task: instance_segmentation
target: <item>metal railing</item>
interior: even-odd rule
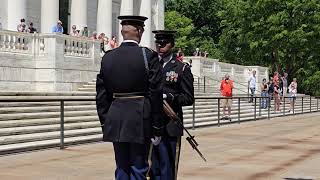
[[[30,96],[29,97],[25,97],[21,96],[22,97],[16,97],[13,99],[12,97],[8,96],[6,97],[1,97],[0,99],[0,103],[5,102],[5,103],[18,102],[59,102],[60,106],[60,110],[59,108],[60,114],[60,143],[59,145],[60,149],[65,149],[65,137],[64,132],[65,134],[65,127],[64,129],[65,121],[64,122],[65,114],[64,116],[65,109],[64,111],[65,106],[65,102],[76,101],[78,102],[83,101],[95,101],[95,98],[91,97],[81,97],[81,98],[74,96],[76,97],[64,97],[58,98],[54,97],[50,97],[42,98],[44,97],[39,98]]]
[[[253,113],[251,118],[247,118],[245,121],[255,120],[260,119],[270,119],[272,111],[273,111],[274,117],[278,117],[283,116],[301,114],[315,112],[319,112],[319,101],[320,97],[304,96],[299,96],[295,97],[292,109],[292,113],[288,112],[288,108],[286,103],[293,100],[293,97],[282,97],[283,101],[279,103],[279,111],[276,110],[276,103],[275,99],[273,100],[269,97],[255,96],[253,104]],[[243,101],[247,104],[248,97],[244,96],[238,97],[195,97],[195,102],[192,107],[192,129],[195,129],[197,127],[196,122],[197,124],[196,117],[196,106],[195,104],[197,100],[217,100],[217,108],[215,112],[217,112],[217,118],[213,121],[217,121],[216,125],[221,126],[221,101],[224,99],[232,99],[233,102],[237,102],[237,117],[236,122],[241,123],[241,101]],[[261,105],[264,99],[267,103],[267,107],[262,109]],[[309,102],[308,110],[305,109],[305,102],[308,98]],[[262,111],[266,111],[267,115],[265,116],[262,115]],[[273,109],[271,111],[272,105],[271,105],[273,101]],[[301,102],[297,101],[301,99]],[[298,105],[300,108],[297,108]],[[300,110],[299,112],[296,110]],[[232,121],[233,123],[236,121]],[[290,104],[289,107],[290,109]]]
[[[95,101],[95,97],[91,96],[85,97],[86,96],[78,97],[58,97],[60,98],[54,97],[26,97],[20,96],[22,97],[17,96],[13,99],[12,97],[8,96],[4,97],[0,97],[0,103],[17,102],[58,102],[60,107],[59,111],[60,115],[60,138],[59,136],[60,141],[59,145],[60,149],[64,149],[65,147],[65,102],[69,102],[74,101],[72,102],[88,101],[90,102]],[[320,97],[316,97],[313,100],[313,97],[300,96],[295,98],[296,100],[301,99],[300,110],[298,113],[296,106],[293,106],[293,115],[298,114],[314,112],[319,112],[319,101]],[[246,121],[261,119],[271,119],[271,106],[268,106],[267,110],[267,116],[262,116],[261,100],[265,100],[266,99],[272,101],[267,97],[254,97],[253,110],[253,117],[245,120]],[[225,124],[221,122],[221,101],[224,99],[231,99],[224,97],[196,97],[195,100],[217,100],[217,125]],[[241,105],[242,100],[247,100],[248,97],[244,96],[245,97],[234,97],[230,98],[237,102],[237,121],[232,121],[232,123],[236,122],[241,123],[241,111],[242,103]],[[196,104],[194,103],[192,107],[192,119],[191,126],[194,130],[197,126],[196,115],[197,115],[196,110]],[[285,97],[282,107],[282,113],[276,114],[278,116],[283,116],[290,115],[286,111],[286,99],[290,99],[292,97]],[[307,104],[305,102],[306,99],[309,99],[309,103]],[[307,109],[306,105],[310,105],[307,111]],[[259,108],[257,106],[259,101]],[[247,102],[244,103],[248,104]]]

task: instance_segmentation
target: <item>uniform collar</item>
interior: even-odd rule
[[[121,43],[134,43],[138,45],[140,44],[136,41],[134,40],[125,40]]]
[[[161,60],[163,60],[164,65],[168,63],[169,61],[173,59],[173,53],[171,53],[165,57],[162,58],[161,56]]]

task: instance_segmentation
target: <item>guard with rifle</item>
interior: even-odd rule
[[[177,176],[181,143],[181,138],[184,129],[183,124],[183,117],[182,106],[188,106],[194,104],[194,88],[193,83],[194,79],[189,66],[181,61],[177,60],[176,54],[172,52],[174,45],[174,37],[175,31],[158,30],[153,32],[155,35],[157,51],[160,57],[160,61],[163,65],[163,74],[162,78],[163,94],[163,98],[165,102],[164,107],[167,114],[168,112],[168,108],[174,111],[165,116],[166,129],[164,135],[161,139],[153,139],[153,145],[154,143],[152,158],[152,171],[151,180],[176,180]],[[190,141],[195,142],[192,136]]]

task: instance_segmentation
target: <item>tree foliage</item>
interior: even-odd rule
[[[246,65],[258,65],[270,67],[270,71],[288,72],[290,79],[297,76],[299,83],[299,90],[307,93],[320,94],[319,82],[320,84],[320,5],[319,0],[166,0],[166,7],[167,11],[175,11],[183,17],[189,19],[189,23],[193,24],[193,28],[189,29],[188,35],[179,35],[177,39],[184,42],[180,44],[190,52],[196,47],[209,51],[209,56],[228,62]],[[166,27],[173,29],[177,29],[187,27],[180,24],[173,14],[167,13],[167,15],[172,15],[171,19],[166,20]],[[169,26],[173,21],[177,26]]]

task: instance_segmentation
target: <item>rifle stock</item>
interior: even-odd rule
[[[188,137],[186,139],[190,145],[199,155],[206,163],[206,160],[202,153],[200,151],[197,146],[199,145],[195,139],[194,140],[195,136],[192,136],[189,132],[183,125],[181,120],[173,110],[168,103],[164,100],[163,102],[163,106],[165,114],[172,120],[177,124],[184,129],[184,130],[188,135]]]

